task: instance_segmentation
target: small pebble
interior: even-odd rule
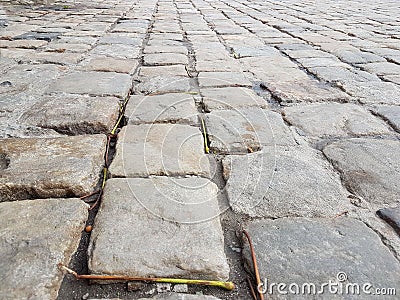
[[[89,225],[85,227],[85,232],[90,233],[92,231],[93,227],[90,225]]]
[[[157,290],[158,293],[170,292],[171,290],[171,284],[169,283],[158,283],[156,284]]]
[[[181,293],[187,293],[188,291],[188,285],[186,284],[175,284],[173,290],[174,292]]]

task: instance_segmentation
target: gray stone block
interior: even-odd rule
[[[306,146],[286,147],[279,146],[275,147],[264,147],[262,153],[255,153],[244,156],[228,156],[223,160],[224,176],[227,181],[226,189],[230,205],[235,212],[247,214],[254,217],[270,217],[274,218],[294,216],[317,217],[331,217],[344,211],[348,211],[352,209],[350,202],[347,198],[348,194],[341,184],[340,179],[328,162],[315,150]]]
[[[129,125],[123,128],[119,134],[116,155],[110,167],[111,174],[115,177],[146,177],[152,175],[166,175],[171,176],[198,175],[208,177],[210,176],[210,164],[207,157],[204,152],[203,138],[201,132],[198,128],[186,125],[172,124],[150,124],[148,125]]]
[[[106,186],[100,208],[96,218],[89,248],[89,269],[92,274],[115,274],[147,277],[151,276],[162,277],[183,277],[219,280],[226,280],[229,275],[229,268],[225,257],[222,230],[218,216],[219,212],[217,197],[218,187],[206,179],[197,177],[181,178],[153,177],[149,178],[112,179],[108,180]],[[118,225],[114,222],[118,218]]]
[[[64,274],[58,269],[57,264],[61,263],[68,265],[72,255],[76,250],[80,240],[82,230],[87,219],[88,207],[81,199],[40,199],[31,201],[31,200],[6,203],[0,203],[0,218],[1,222],[0,235],[0,281],[0,299],[40,299],[49,300],[56,299]]]

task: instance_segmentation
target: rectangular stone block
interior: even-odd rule
[[[149,96],[132,95],[125,109],[125,116],[131,125],[158,123],[173,123],[193,125],[198,124],[198,113],[193,96],[189,94],[173,93],[169,94]]]
[[[77,249],[88,214],[88,206],[81,199],[39,199],[4,203],[0,203],[0,218],[1,222],[0,235],[0,266],[1,270],[0,277],[0,299],[36,299],[51,300],[56,299],[64,274],[58,269],[57,264],[62,263],[67,266],[73,254]]]
[[[277,113],[271,111],[258,108],[244,108],[239,110],[218,110],[205,115],[205,120],[208,136],[210,142],[209,146],[212,151],[216,153],[231,154],[242,154],[261,150],[263,146],[284,145],[297,145],[290,130],[284,123],[282,117]]]
[[[151,175],[162,175],[175,176],[196,175],[210,177],[210,165],[207,157],[204,153],[203,137],[199,128],[186,125],[174,124],[146,124],[144,125],[129,125],[124,127],[119,134],[115,157],[109,169],[113,177],[147,177]]]
[[[55,93],[86,94],[96,96],[115,96],[121,98],[126,97],[132,85],[132,80],[129,75],[110,72],[76,72],[64,76],[56,80],[47,90],[47,94]]]
[[[99,181],[101,171],[103,166],[106,137],[102,135],[93,135],[89,136],[75,136],[58,138],[0,139],[0,167],[2,174],[0,178],[0,201],[56,197],[78,197],[92,192]]]
[[[217,87],[232,86],[236,86],[251,87],[252,83],[240,72],[200,72],[198,75],[199,84],[201,88],[208,87]]]
[[[177,277],[220,280],[226,280],[229,275],[229,268],[225,257],[222,230],[218,216],[219,212],[217,197],[218,190],[216,185],[204,178],[193,177],[183,178],[154,177],[150,178],[108,179],[99,211],[96,217],[89,248],[89,269],[92,274],[114,274],[134,276]],[[118,227],[114,222],[118,218]]]

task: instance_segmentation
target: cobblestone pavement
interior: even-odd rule
[[[398,0],[329,0],[323,1],[263,0],[117,0],[71,1],[0,0],[0,299],[252,299],[247,279],[252,277],[251,253],[241,230],[246,229],[253,242],[265,291],[269,299],[398,299],[400,290],[400,4]],[[88,283],[63,274],[58,267],[60,262],[83,274],[94,274],[167,277],[233,281],[237,289],[229,291],[206,287],[165,284]]]

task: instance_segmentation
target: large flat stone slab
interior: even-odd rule
[[[111,72],[74,72],[58,79],[48,88],[47,93],[55,93],[57,92],[75,94],[86,94],[96,96],[115,96],[121,98],[126,97],[131,87],[132,81],[130,75]]]
[[[229,275],[229,269],[224,252],[224,244],[222,230],[218,216],[219,212],[217,197],[218,190],[216,185],[204,178],[193,177],[183,178],[151,177],[153,178],[142,178],[112,179],[108,180],[92,234],[89,249],[89,269],[92,274],[124,274],[132,276],[181,277],[226,280]],[[120,225],[114,224],[116,219]]]
[[[400,157],[399,152],[400,146],[400,142],[396,140],[381,140],[361,138],[357,138],[335,142],[324,148],[323,152],[333,164],[340,172],[345,184],[349,189],[363,198],[370,203],[382,206],[399,204],[400,200],[398,196],[400,193],[400,174],[398,170],[400,163]]]
[[[227,153],[231,154],[252,152],[260,150],[263,146],[282,145],[294,145],[296,144],[289,128],[284,123],[280,114],[267,110],[256,108],[244,108],[239,110],[222,110],[214,111],[206,115],[205,120],[207,128],[208,137],[210,141],[210,149],[216,153]]]
[[[1,222],[0,235],[0,267],[1,271],[0,276],[1,281],[0,298],[5,299],[56,299],[63,275],[57,267],[58,263],[68,264],[79,243],[82,230],[87,219],[88,207],[84,202],[78,199],[48,199],[44,200],[23,201],[4,203],[0,203],[0,218]]]
[[[112,97],[93,97],[77,95],[58,96],[43,96],[40,101],[34,105],[19,118],[19,122],[43,128],[52,129],[60,133],[69,134],[83,134],[106,133],[110,132],[117,120],[119,113],[119,107],[120,99]]]
[[[90,136],[79,136],[55,138],[4,139],[0,140],[0,159],[1,163],[0,192],[0,201],[8,201],[26,199],[81,196],[92,192],[99,180],[104,160],[103,156],[106,142],[106,137],[102,135],[92,135]]]
[[[148,96],[134,95],[130,98],[125,110],[125,115],[128,119],[128,124],[161,123],[174,123],[194,125],[198,123],[198,114],[193,96],[188,94],[172,93],[170,94]]]
[[[400,106],[394,106],[382,105],[380,106],[374,107],[373,110],[374,112],[382,117],[387,120],[390,125],[396,130],[400,132]]]
[[[199,84],[201,88],[208,87],[217,87],[232,86],[236,86],[251,87],[252,83],[240,72],[200,72],[198,75]]]
[[[189,175],[210,176],[210,165],[207,157],[204,152],[203,138],[201,132],[198,128],[186,125],[174,124],[146,124],[144,125],[129,125],[123,128],[118,136],[116,155],[110,167],[111,174],[115,177],[146,177],[152,175],[166,175],[170,176],[183,175]]]
[[[226,189],[230,205],[235,212],[243,213],[256,217],[270,217],[275,218],[293,216],[320,217],[333,216],[344,211],[351,209],[349,200],[347,198],[348,194],[341,184],[340,179],[328,162],[315,150],[306,146],[288,147],[276,146],[278,147],[265,147],[262,152],[245,155],[228,156],[223,159],[223,176],[227,180]]]
[[[286,218],[275,220],[263,220],[251,222],[248,226],[247,230],[253,241],[262,280],[267,278],[269,286],[273,292],[266,295],[269,299],[293,299],[316,298],[317,292],[293,295],[297,284],[302,291],[303,284],[311,283],[315,285],[317,291],[321,291],[324,287],[324,293],[318,298],[341,299],[346,296],[350,299],[361,297],[367,298],[372,297],[361,290],[364,284],[369,283],[371,287],[369,291],[374,293],[376,288],[400,288],[400,266],[399,262],[382,242],[377,234],[360,221],[345,218],[329,219]],[[328,282],[337,283],[338,290],[341,282],[343,288],[343,294],[338,293],[329,293]],[[358,284],[360,288],[360,295],[345,292],[347,284]],[[247,265],[252,266],[249,252],[246,246],[244,253]],[[287,284],[283,289],[288,294],[280,294],[277,287],[278,283]],[[385,299],[397,299],[398,296],[385,295]],[[348,286],[349,291],[353,291],[352,286]],[[288,289],[291,284],[295,287]],[[309,287],[305,287],[307,292]]]
[[[250,89],[237,87],[228,87],[224,88],[220,88],[202,89],[201,93],[203,97],[203,101],[206,111],[212,111],[218,109],[233,109],[249,107],[254,107],[267,108],[267,102],[262,98],[256,94]]]
[[[314,104],[288,107],[284,109],[284,118],[292,125],[296,126],[305,135],[318,137],[341,136],[354,136],[367,135],[390,134],[390,130],[386,124],[358,105],[352,104],[326,103],[321,104]]]

